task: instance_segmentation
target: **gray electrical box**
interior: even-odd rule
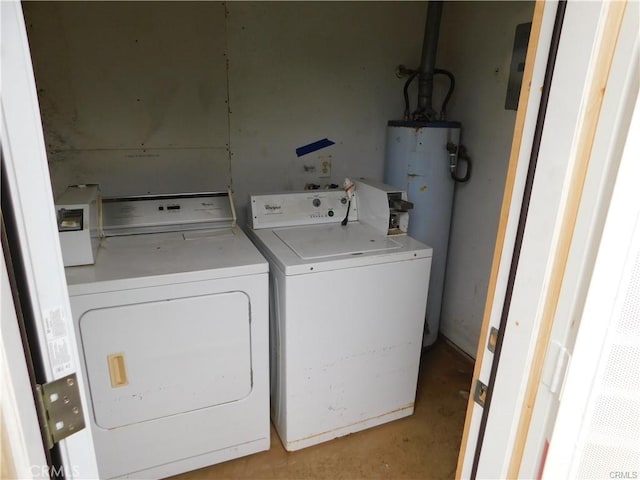
[[[517,25],[515,34],[511,64],[507,91],[505,103],[505,109],[510,110],[517,110],[520,92],[522,84],[524,70],[529,38],[532,24],[529,22]]]

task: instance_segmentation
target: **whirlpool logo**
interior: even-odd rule
[[[275,205],[265,204],[264,207],[267,211],[272,212],[278,211],[282,209],[281,205]]]

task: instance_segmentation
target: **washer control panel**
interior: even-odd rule
[[[348,212],[349,221],[358,220],[357,213],[356,196],[352,198],[350,206],[346,192],[341,189],[333,190],[313,190],[301,192],[289,192],[273,194],[257,195],[251,196],[251,217],[253,229],[300,225],[307,225],[342,222]]]

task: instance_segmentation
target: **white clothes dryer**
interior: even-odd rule
[[[285,448],[293,451],[413,414],[414,408],[432,249],[406,235],[388,236],[371,225],[358,221],[359,198],[357,190],[350,209],[345,192],[341,190],[317,190],[251,196],[253,229],[248,234],[270,262],[271,314],[271,397],[272,419]],[[349,222],[341,225],[349,209]]]
[[[268,263],[236,225],[229,194],[193,194],[106,199],[101,203],[104,233],[93,265],[66,268],[72,311],[85,375],[91,431],[94,441],[100,478],[162,478],[270,448],[268,369]]]

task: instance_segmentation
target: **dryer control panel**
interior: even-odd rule
[[[195,193],[156,195],[148,195],[103,199],[102,226],[105,236],[127,235],[145,233],[155,233],[209,228],[230,227],[235,226],[235,211],[231,192],[203,192]]]
[[[251,195],[251,224],[254,229],[317,224],[340,223],[347,215],[350,222],[358,219],[356,197],[352,198],[350,207],[347,193],[341,189],[333,190],[313,190],[260,195]]]

